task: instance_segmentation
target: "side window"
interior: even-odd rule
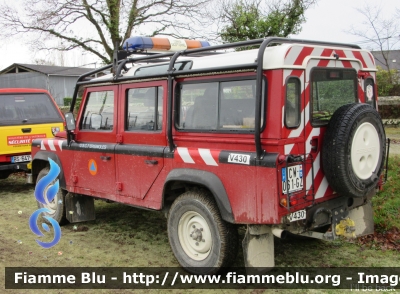
[[[180,86],[180,106],[178,128],[181,129],[202,129],[215,130],[217,129],[218,109],[218,89],[219,83],[212,83],[186,84]]]
[[[177,128],[181,130],[187,130],[232,131],[254,131],[255,125],[255,96],[256,80],[229,81],[219,82],[183,84],[179,85],[178,95],[177,124]],[[264,112],[262,112],[262,121],[264,121]]]
[[[81,129],[88,130],[106,131],[110,131],[113,129],[114,113],[114,91],[100,91],[98,92],[90,92],[85,106],[84,115],[83,119],[81,123]]]
[[[126,130],[130,131],[145,130],[162,130],[163,98],[163,87],[150,87],[148,88],[143,88],[129,89],[127,92],[127,97]]]
[[[370,105],[374,108],[376,108],[375,102],[376,104],[375,89],[374,80],[371,78],[366,78],[364,84],[364,93],[365,103],[369,104]]]
[[[300,112],[301,94],[300,79],[293,77],[288,79],[286,86],[285,112],[285,126],[288,128],[295,128],[299,127],[300,123]]]
[[[244,80],[246,81],[222,82],[220,83],[221,91],[220,116],[219,121],[219,127],[222,129],[245,129],[254,130],[255,124],[255,88],[256,80]]]

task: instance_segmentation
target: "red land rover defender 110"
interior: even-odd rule
[[[162,53],[114,60],[114,64],[101,68],[98,72],[114,67],[113,74],[88,81],[83,80],[97,71],[83,75],[78,81],[71,107],[72,112],[79,87],[84,87],[83,99],[76,120],[71,112],[66,114],[67,138],[39,139],[32,142],[32,173],[38,180],[48,173],[49,159],[54,160],[61,168],[59,193],[47,206],[52,211],[48,215],[60,222],[65,219],[74,222],[94,219],[94,199],[105,199],[147,209],[162,210],[168,213],[168,233],[170,244],[178,262],[191,273],[213,273],[235,261],[238,245],[237,225],[248,226],[243,245],[245,265],[249,267],[274,267],[274,236],[283,237],[289,233],[323,239],[333,239],[339,236],[355,237],[373,232],[373,213],[370,201],[379,186],[385,159],[385,133],[377,108],[375,61],[371,53],[355,45],[280,38],[270,38],[213,46],[206,42],[140,37],[132,37],[125,42],[124,52],[135,53],[153,50],[170,49]],[[260,48],[241,51],[231,50],[243,46]]]

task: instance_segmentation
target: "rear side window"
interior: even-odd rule
[[[24,123],[28,124],[43,123],[62,122],[62,118],[50,96],[44,93],[25,94],[0,94],[0,125],[18,125]]]
[[[300,124],[300,97],[301,93],[300,80],[294,77],[288,79],[286,87],[286,91],[285,112],[285,126],[288,128],[297,128]]]
[[[109,131],[113,130],[114,120],[114,91],[100,91],[98,92],[90,92],[85,107],[84,116],[81,125],[81,129],[88,130],[105,131]]]
[[[203,83],[199,83],[181,84],[178,92],[178,100],[179,108],[177,112],[177,125],[178,129],[183,130],[220,131],[222,132],[227,131],[248,132],[254,131],[255,127],[255,106],[256,84],[256,80],[242,80],[240,81],[227,81]],[[263,124],[264,112],[262,112],[262,120],[261,125]]]
[[[356,102],[358,101],[357,96],[357,74],[355,70],[351,69],[326,69],[314,69],[311,74],[312,90],[312,99],[310,99],[312,102],[312,126],[319,126],[326,125],[335,111],[343,105]]]

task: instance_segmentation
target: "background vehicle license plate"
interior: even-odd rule
[[[11,158],[11,162],[14,163],[22,162],[31,161],[31,155],[24,155],[20,156],[14,156]]]
[[[296,166],[292,166],[288,167],[288,171],[286,171],[286,167],[282,169],[282,188],[283,194],[288,194],[287,190],[289,190],[289,193],[296,191],[302,190],[303,188],[303,169],[302,165],[294,165]],[[288,185],[289,189],[287,189]]]
[[[294,212],[289,215],[289,221],[291,222],[299,220],[306,219],[306,210],[301,210]]]

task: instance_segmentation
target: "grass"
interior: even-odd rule
[[[399,178],[400,172],[400,128],[392,128],[388,127],[385,128],[386,136],[392,140],[392,143],[390,147],[390,152],[388,170],[387,183],[384,185],[382,190],[374,197],[372,202],[374,207],[374,220],[377,231],[384,231],[393,228],[393,227],[400,228],[400,199],[399,195],[400,187],[400,182]]]
[[[378,193],[373,199],[374,213],[374,221],[377,226],[378,230],[386,230],[395,227],[400,228],[400,199],[399,195],[400,187],[400,182],[399,178],[400,172],[400,156],[395,155],[397,156],[389,157],[389,162],[387,182],[383,187],[383,190]]]

